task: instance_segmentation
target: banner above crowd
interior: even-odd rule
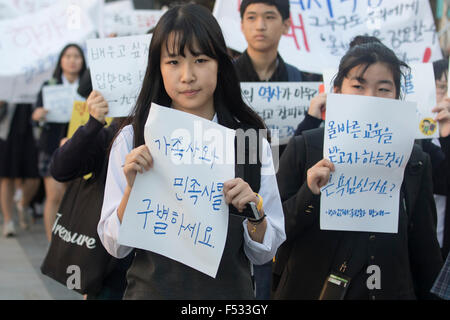
[[[378,0],[343,1],[319,0],[310,1],[302,0],[290,1],[291,27],[289,33],[283,36],[279,45],[279,51],[284,60],[302,70],[321,74],[324,67],[336,67],[340,59],[348,49],[349,43],[354,36],[365,34],[378,37],[383,43],[394,50],[399,57],[409,63],[431,62],[442,58],[442,55],[431,10],[427,0],[400,0],[396,1]],[[241,52],[248,46],[244,37],[239,26],[241,22],[239,10],[241,0],[215,0],[214,14],[222,28],[228,47]]]
[[[96,27],[93,16],[100,3],[99,1],[77,1],[75,6],[73,1],[65,0],[34,13],[22,15],[14,19],[0,21],[0,32],[2,36],[0,40],[0,100],[5,100],[11,102],[34,103],[38,92],[44,81],[49,79],[57,63],[58,56],[65,45],[69,43],[76,43],[83,46],[86,39],[95,36]]]

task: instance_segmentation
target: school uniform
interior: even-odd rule
[[[279,54],[277,56],[277,63],[275,71],[269,79],[265,80],[260,79],[253,66],[252,61],[246,49],[234,62],[235,69],[240,82],[284,82],[317,81],[322,77],[319,75],[313,75],[302,72],[295,67],[285,62]],[[270,295],[270,289],[272,266],[272,262],[269,262],[263,266],[256,266],[254,269],[255,277],[256,293],[257,299],[269,299]],[[279,146],[279,156],[281,156],[286,146],[285,144]]]
[[[38,162],[39,172],[42,177],[46,177],[51,175],[49,169],[51,157],[53,153],[58,147],[62,138],[66,137],[68,128],[68,123],[61,123],[43,122],[39,124],[41,131],[38,141],[38,150],[39,148]],[[61,78],[54,81],[48,81],[44,82],[43,87],[52,83],[57,84],[61,84],[71,86],[75,92],[78,86],[78,79],[73,83],[69,83],[63,74]],[[39,92],[35,107],[43,107],[43,100],[42,87]]]
[[[38,178],[39,176],[37,165],[38,153],[35,138],[34,138],[31,118],[32,108],[31,104],[17,104],[12,118],[8,135],[5,141],[0,139],[0,177],[11,178]]]
[[[264,198],[264,209],[267,216],[267,229],[262,243],[257,243],[250,238],[247,229],[247,220],[235,215],[230,215],[226,243],[217,274],[215,279],[204,274],[181,263],[158,254],[144,250],[136,249],[135,257],[127,275],[128,286],[125,293],[125,299],[254,299],[250,269],[250,263],[259,265],[271,260],[279,246],[285,240],[284,225],[284,219],[274,173],[271,153],[269,143],[264,140],[262,153],[266,155],[260,165],[272,174],[261,174],[259,183],[260,187],[258,193]],[[110,254],[116,257],[124,257],[134,249],[117,243],[120,222],[117,214],[117,210],[127,184],[126,179],[121,166],[125,163],[125,157],[134,147],[133,139],[134,135],[132,125],[127,125],[120,133],[114,142],[110,155],[102,213],[98,227],[98,234],[104,246]],[[217,123],[217,114],[213,120]]]
[[[351,278],[345,299],[432,299],[436,297],[429,292],[443,264],[436,236],[436,211],[432,194],[431,166],[429,156],[415,144],[405,171],[400,196],[398,233],[357,232],[320,230],[320,195],[313,195],[306,182],[306,171],[323,158],[324,128],[304,131],[303,135],[292,138],[280,160],[280,167],[277,177],[285,215],[287,241],[280,247],[279,255],[284,258],[276,261],[282,264],[281,279],[275,285],[274,299],[318,299],[327,277],[334,272],[339,272],[340,267],[346,262],[345,275]],[[381,289],[374,288],[367,285],[369,274],[366,269],[371,265],[377,265],[381,272]]]

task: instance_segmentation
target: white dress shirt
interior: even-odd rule
[[[97,230],[101,241],[106,250],[113,256],[118,258],[122,258],[126,256],[131,252],[133,248],[121,245],[117,242],[119,231],[120,221],[117,214],[117,210],[123,196],[127,183],[122,166],[125,162],[125,157],[133,148],[133,140],[134,134],[132,125],[128,125],[121,130],[114,142],[110,153],[105,188],[103,205],[100,219]],[[271,260],[275,255],[278,248],[286,239],[284,224],[284,216],[273,164],[271,149],[267,140],[263,138],[263,144],[261,164],[261,180],[259,193],[263,199],[263,206],[267,222],[267,228],[262,243],[255,242],[250,238],[247,228],[247,219],[243,221],[244,251],[250,262],[256,265],[261,265]],[[213,121],[217,122],[217,118],[215,115]]]

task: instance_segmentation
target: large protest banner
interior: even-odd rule
[[[430,62],[442,58],[441,52],[435,30],[435,26],[428,0],[348,0],[344,1],[318,0],[290,0],[291,18],[291,31],[280,40],[279,51],[281,56],[289,63],[305,71],[320,73],[326,67],[336,67],[340,59],[348,49],[349,43],[354,36],[364,34],[378,37],[383,43],[395,51],[397,55],[408,63]],[[241,0],[215,0],[214,14],[222,28],[228,46],[234,50],[243,51],[247,46],[245,39],[240,28],[240,18],[239,9]]]
[[[138,96],[141,89],[147,65],[149,45],[150,45],[151,35],[140,35],[136,36],[98,39],[91,39],[87,41],[87,54],[90,67],[92,85],[94,90],[101,92],[108,103],[109,107],[108,117],[121,117],[128,116],[135,104]]]
[[[57,0],[32,0],[34,1],[26,0],[0,0],[0,20],[5,19],[11,19],[26,14],[33,13],[50,6],[57,2]]]
[[[416,122],[416,103],[390,99],[354,95],[334,94],[328,94],[327,99],[326,121],[324,130],[324,157],[334,163],[335,169],[331,174],[328,184],[321,189],[320,229],[327,230],[359,231],[396,233],[398,229],[400,190],[403,179],[404,171],[410,156],[414,141],[415,127],[406,124]]]
[[[138,173],[133,186],[119,231],[119,244],[144,249],[163,255],[187,265],[212,277],[216,276],[223,252],[227,236],[229,211],[223,193],[224,182],[234,178],[234,143],[235,131],[208,120],[170,108],[162,107],[153,103],[145,127],[145,143],[153,156],[153,168],[142,174]]]
[[[256,111],[271,131],[271,146],[287,144],[290,138],[293,136],[298,125],[304,118],[309,107],[310,101],[313,98],[319,93],[319,86],[323,83],[317,82],[242,82],[241,87],[242,95],[245,102]]]
[[[43,82],[51,77],[61,50],[67,43],[77,43],[82,45],[87,38],[94,36],[96,27],[91,16],[99,4],[98,0],[92,1],[82,0],[78,1],[62,0],[46,8],[34,13],[22,15],[14,19],[2,20],[0,22],[0,62],[0,100],[5,100],[11,102],[34,103],[38,92]]]

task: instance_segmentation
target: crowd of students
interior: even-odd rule
[[[88,298],[101,299],[319,299],[330,275],[338,275],[351,281],[345,291],[327,298],[338,299],[419,299],[449,298],[448,267],[450,220],[446,222],[450,142],[450,99],[446,96],[448,63],[434,63],[437,93],[436,119],[440,124],[440,139],[415,144],[404,175],[400,201],[399,230],[395,234],[319,230],[320,192],[335,166],[323,156],[323,132],[321,114],[326,108],[326,92],[312,99],[308,112],[288,144],[280,147],[280,164],[277,174],[262,174],[258,169],[252,179],[235,178],[224,183],[224,196],[229,206],[241,211],[251,201],[257,204],[263,199],[259,219],[246,219],[230,214],[227,240],[216,278],[212,278],[179,262],[149,251],[124,246],[118,243],[119,229],[136,175],[152,169],[152,151],[144,144],[144,127],[152,102],[201,117],[232,129],[267,129],[262,119],[242,100],[239,82],[280,81],[322,81],[321,75],[303,72],[283,61],[278,51],[279,38],[289,30],[289,0],[243,0],[240,7],[242,31],[248,43],[247,49],[236,59],[231,59],[219,25],[209,10],[194,4],[173,7],[163,15],[154,29],[149,51],[148,65],[135,107],[128,117],[114,120],[110,127],[104,127],[109,105],[99,91],[93,91],[81,48],[74,44],[67,45],[61,53],[53,78],[44,85],[56,83],[73,87],[86,97],[90,115],[88,123],[78,129],[71,139],[64,139],[68,125],[46,123],[41,92],[34,108],[17,106],[8,138],[0,144],[0,171],[2,191],[3,232],[6,237],[15,233],[12,218],[14,179],[21,179],[24,196],[21,208],[27,208],[38,175],[44,178],[46,196],[44,218],[48,240],[52,240],[52,227],[65,190],[65,182],[80,178],[87,173],[94,173],[104,192],[98,195],[104,199],[96,231],[104,247],[117,260],[114,276],[104,283],[99,292],[88,293]],[[401,99],[401,83],[408,66],[377,38],[359,35],[353,40],[341,61],[333,85],[333,93]],[[378,265],[382,271],[382,288],[368,288],[366,268],[370,265]],[[262,152],[269,155],[259,167],[274,168],[269,141],[263,138]],[[37,147],[33,146],[32,121],[42,129]],[[244,170],[255,170],[245,163]]]

